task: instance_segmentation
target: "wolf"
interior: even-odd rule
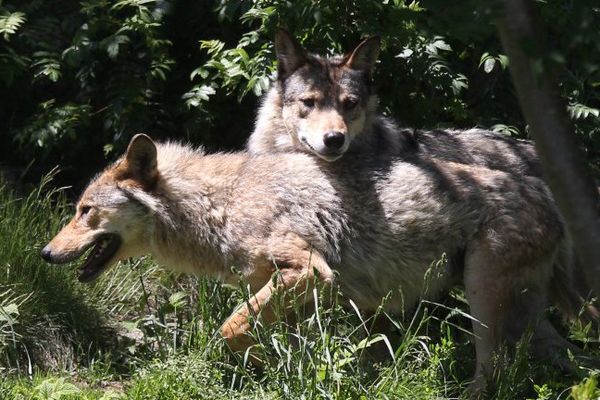
[[[245,152],[208,154],[177,143],[156,143],[144,134],[134,136],[123,156],[92,179],[77,203],[75,215],[40,252],[47,263],[68,263],[91,251],[79,269],[79,281],[90,282],[117,261],[150,253],[160,264],[180,271],[211,276],[233,285],[241,279],[251,289],[251,297],[224,322],[220,332],[232,349],[243,350],[252,344],[246,333],[251,329],[250,316],[271,324],[278,316],[271,301],[277,292],[292,304],[311,296],[294,295],[313,288],[316,282],[339,287],[362,311],[375,311],[385,295],[393,294],[385,306],[390,313],[413,308],[423,294],[434,297],[460,282],[465,288],[471,314],[480,322],[474,323],[476,352],[476,379],[480,382],[493,371],[492,355],[502,343],[515,343],[527,328],[533,329],[532,348],[541,357],[577,349],[559,335],[543,312],[557,297],[549,295],[550,286],[562,294],[557,306],[568,316],[576,316],[581,303],[570,279],[572,266],[571,245],[547,187],[539,178],[528,176],[517,179],[507,172],[438,160],[375,155],[355,159],[344,157],[324,170],[316,158],[304,153],[273,153],[255,156]],[[443,266],[425,283],[431,265],[444,254],[450,259],[459,255],[464,260],[461,271],[454,271],[451,265]]]
[[[378,99],[374,89],[373,74],[380,47],[380,38],[375,36],[365,39],[352,50],[344,55],[326,57],[310,53],[284,28],[276,32],[274,44],[277,61],[278,76],[259,107],[254,130],[248,140],[247,149],[252,154],[295,152],[310,154],[319,160],[323,169],[340,170],[332,166],[343,157],[357,160],[366,156],[420,158],[425,162],[432,159],[483,167],[511,174],[517,179],[528,176],[545,179],[538,155],[532,141],[515,139],[486,130],[476,128],[464,130],[422,130],[399,127],[392,119],[378,112]],[[576,277],[578,290],[582,297],[590,298],[596,296],[584,275],[585,266],[578,265],[573,272]]]
[[[325,57],[313,54],[304,49],[290,33],[280,28],[275,35],[275,50],[277,58],[278,77],[264,98],[258,112],[254,130],[247,143],[247,150],[254,154],[274,152],[306,152],[328,162],[336,161],[347,153],[353,158],[368,153],[378,154],[389,153],[396,155],[409,153],[458,163],[478,165],[519,175],[543,176],[534,145],[530,141],[514,139],[481,129],[457,130],[418,130],[398,127],[395,122],[377,111],[378,101],[372,78],[380,47],[380,40],[377,36],[365,39],[354,49],[345,55]]]

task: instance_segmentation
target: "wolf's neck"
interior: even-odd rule
[[[213,276],[227,281],[229,277],[229,257],[226,238],[227,209],[231,200],[230,193],[235,184],[239,168],[244,164],[246,157],[241,154],[224,154],[204,155],[187,153],[178,158],[170,156],[162,159],[159,150],[159,170],[160,178],[155,191],[162,209],[154,215],[157,221],[153,239],[153,252],[160,262],[182,271]]]
[[[297,148],[296,137],[285,124],[283,116],[283,101],[280,94],[279,84],[277,81],[268,92],[260,105],[255,124],[255,128],[248,142],[248,150],[252,153],[292,152]]]

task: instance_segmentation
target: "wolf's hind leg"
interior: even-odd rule
[[[536,325],[542,321],[545,328],[549,325],[544,322],[544,311],[547,305],[546,293],[547,277],[546,269],[550,269],[550,264],[546,261],[524,266],[509,265],[505,260],[490,255],[483,246],[467,253],[465,261],[464,283],[471,314],[476,320],[473,324],[476,349],[476,367],[474,381],[470,389],[475,392],[481,392],[486,386],[486,377],[491,377],[494,371],[493,356],[502,343],[515,344],[531,325],[534,330],[534,339],[541,334],[550,332],[546,329],[539,329]]]
[[[277,254],[271,254],[278,269],[270,280],[243,304],[238,307],[224,323],[221,328],[221,333],[233,351],[242,351],[252,345],[252,340],[246,333],[251,329],[250,317],[259,318],[262,323],[269,324],[275,321],[277,317],[276,308],[273,302],[274,295],[283,295],[286,307],[291,308],[292,302],[304,301],[310,296],[300,295],[311,290],[316,279],[325,284],[330,284],[333,279],[333,272],[323,258],[318,253],[314,252],[306,245],[297,246],[299,240],[295,240],[295,248],[287,247]]]

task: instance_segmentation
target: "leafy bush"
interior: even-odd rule
[[[436,0],[379,2],[372,0],[315,2],[307,0],[291,2],[278,0],[183,2],[174,0],[122,1],[89,0],[82,3],[44,0],[26,3],[10,0],[0,4],[0,97],[10,99],[0,111],[0,130],[10,134],[0,137],[0,159],[13,164],[27,165],[35,157],[40,172],[59,162],[65,169],[65,177],[78,177],[121,151],[132,134],[145,130],[155,136],[197,141],[214,148],[240,148],[250,133],[258,97],[265,92],[275,72],[272,38],[277,26],[286,26],[312,51],[329,54],[351,49],[364,36],[378,34],[382,36],[382,51],[375,79],[380,87],[382,109],[402,122],[415,127],[455,126],[460,127],[482,126],[518,136],[526,136],[526,132],[493,21],[498,10],[495,5],[471,0],[457,4]],[[600,102],[597,88],[600,84],[600,64],[595,61],[600,53],[600,12],[591,0],[537,2],[552,47],[549,58],[537,60],[539,69],[550,64],[559,66],[561,89],[591,159],[595,164],[599,156]]]

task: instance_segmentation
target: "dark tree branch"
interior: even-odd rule
[[[596,293],[600,293],[600,241],[599,198],[596,185],[585,167],[585,157],[581,150],[570,119],[567,114],[566,105],[560,96],[555,72],[541,56],[548,55],[544,47],[543,33],[537,19],[536,9],[530,0],[503,0],[504,9],[498,25],[503,46],[509,58],[509,66],[522,110],[533,138],[549,185],[574,241],[576,251],[588,279]]]

